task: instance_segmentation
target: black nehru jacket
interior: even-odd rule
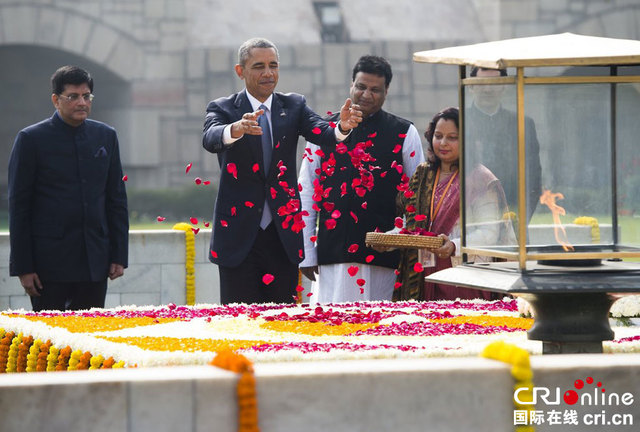
[[[402,175],[396,167],[402,165],[402,148],[406,134],[411,122],[381,110],[366,119],[351,132],[345,143],[349,151],[341,153],[337,150],[324,154],[321,160],[320,182],[324,191],[331,188],[328,196],[317,203],[320,208],[317,247],[319,265],[354,262],[363,263],[391,268],[396,268],[399,262],[399,252],[378,253],[364,244],[366,233],[374,230],[388,231],[394,228],[394,222],[396,215],[396,198]],[[358,162],[354,163],[352,155],[358,143],[365,143],[369,141],[374,144],[363,150],[376,160],[361,161],[362,171],[358,168]],[[352,187],[354,179],[361,179],[363,172],[365,179],[371,175],[373,179],[373,188],[360,197]],[[337,218],[335,228],[328,229],[326,223],[337,209],[341,215]],[[335,160],[335,168],[331,176],[324,169],[329,164],[332,156]],[[354,244],[358,245],[357,251],[349,253],[349,249]],[[372,254],[375,258],[367,263],[364,258]],[[328,119],[337,122],[338,114]],[[346,184],[346,195],[342,196],[344,184]]]

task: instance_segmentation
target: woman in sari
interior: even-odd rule
[[[443,245],[432,252],[435,259],[435,266],[427,267],[421,272],[416,264],[419,260],[418,250],[406,248],[403,252],[393,300],[448,300],[477,298],[496,299],[496,295],[490,292],[441,284],[424,282],[425,276],[453,266],[451,261],[460,255],[460,187],[458,165],[459,155],[458,108],[448,108],[434,115],[425,133],[429,149],[434,157],[433,161],[424,163],[419,166],[410,181],[409,188],[413,193],[409,198],[401,192],[398,196],[398,212],[406,217],[405,227],[409,230],[425,229],[443,237]],[[507,211],[504,193],[498,179],[484,165],[476,164],[467,176],[467,221],[478,222],[479,228],[468,233],[467,245],[505,244],[513,241],[511,224],[502,220],[502,216]],[[475,257],[478,262],[483,257]]]

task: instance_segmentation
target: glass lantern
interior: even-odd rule
[[[505,76],[494,70],[480,69],[476,77],[466,77],[466,68],[460,67],[462,149],[462,251],[469,262],[477,255],[503,260],[518,261],[522,271],[530,261],[548,265],[583,266],[599,264],[602,259],[620,259],[640,256],[640,122],[636,120],[640,105],[640,67],[613,67],[517,68],[514,76]]]

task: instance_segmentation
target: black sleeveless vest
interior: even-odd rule
[[[316,188],[316,192],[322,192],[322,199],[315,202],[320,209],[317,245],[318,261],[319,265],[353,262],[364,263],[391,268],[397,268],[399,261],[399,251],[379,253],[365,246],[364,242],[366,233],[378,229],[384,232],[393,229],[396,215],[396,198],[402,177],[402,149],[407,131],[411,122],[381,110],[363,121],[350,135],[344,143],[337,146],[335,150],[322,156],[319,176],[322,189]],[[337,122],[339,114],[330,116],[329,120]],[[367,262],[366,257],[373,255],[373,260]]]

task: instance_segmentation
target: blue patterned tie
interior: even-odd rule
[[[264,113],[258,118],[258,122],[262,130],[261,141],[263,154],[263,158],[265,177],[268,173],[272,154],[272,141],[271,132],[268,119],[268,111],[266,105],[260,105],[259,109],[264,110]],[[264,230],[271,223],[272,219],[271,212],[267,200],[265,200],[263,211],[260,223],[260,227]]]

